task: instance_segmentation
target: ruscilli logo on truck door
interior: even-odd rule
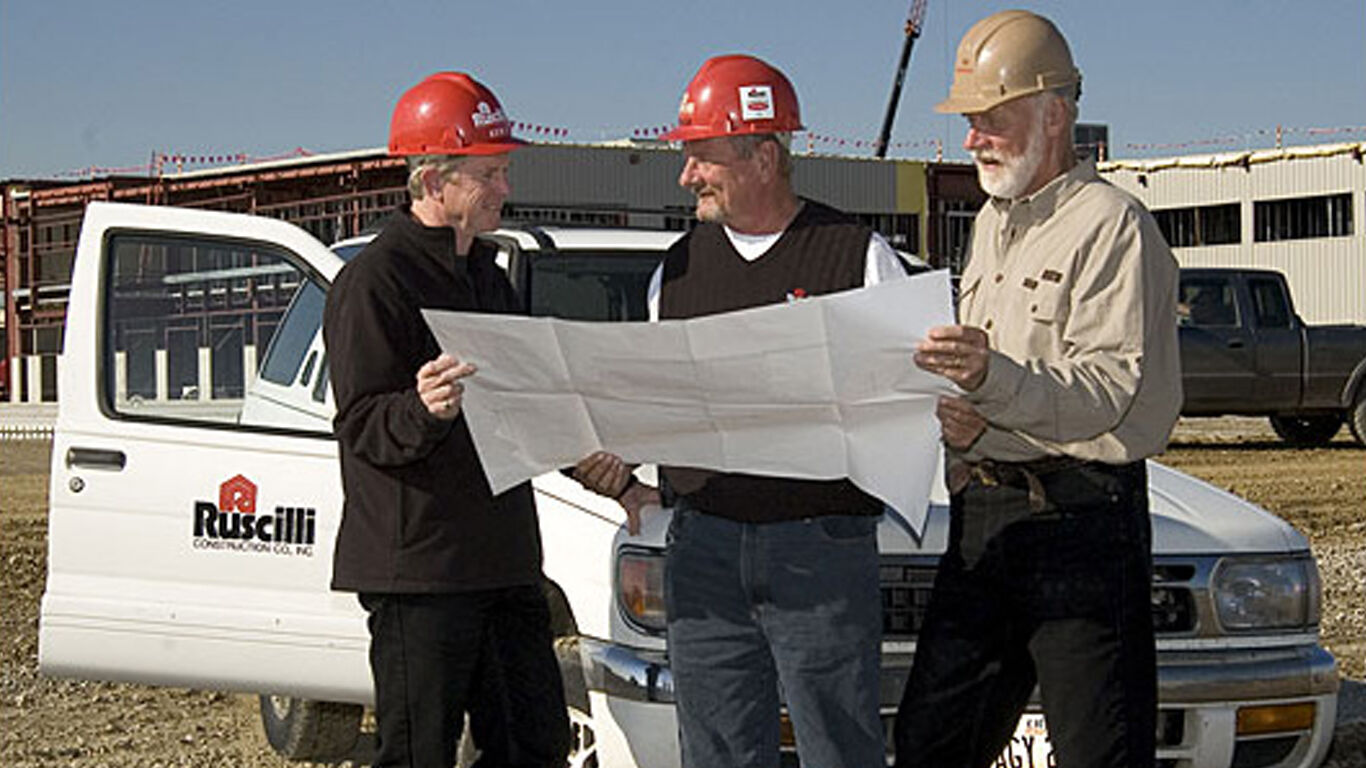
[[[219,485],[217,503],[202,500],[194,502],[193,527],[193,546],[197,549],[208,549],[292,555],[312,556],[312,546],[315,541],[315,508],[299,506],[275,506],[273,513],[257,514],[258,486],[243,475],[238,474]]]

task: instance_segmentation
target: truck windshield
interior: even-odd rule
[[[565,319],[603,321],[643,321],[648,319],[647,292],[651,277],[663,256],[663,251],[569,252],[562,251],[553,255],[533,256],[530,266],[528,304],[532,316],[551,316]]]
[[[320,325],[325,301],[325,294],[316,284],[309,282],[296,295],[278,330],[272,339],[261,367],[260,374],[263,379],[283,385],[291,384]]]

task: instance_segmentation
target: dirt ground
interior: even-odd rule
[[[0,442],[0,645],[4,649],[0,685],[0,765],[10,768],[198,768],[210,766],[248,766],[264,768],[299,766],[274,756],[261,733],[255,696],[42,678],[36,671],[38,606],[45,578],[48,442]],[[1228,489],[1277,513],[1306,535],[1317,557],[1324,584],[1322,643],[1337,655],[1344,677],[1366,679],[1366,451],[1352,443],[1345,430],[1329,448],[1308,450],[1285,449],[1261,423],[1247,420],[1183,421],[1163,462]],[[1366,745],[1340,744],[1331,767],[1366,766]]]
[[[0,623],[3,666],[0,670],[0,766],[7,768],[191,768],[225,767],[282,768],[300,766],[277,757],[266,742],[259,723],[256,697],[227,693],[45,678],[37,675],[37,621],[46,572],[46,502],[50,445],[47,441],[0,441]]]

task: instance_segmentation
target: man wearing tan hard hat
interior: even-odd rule
[[[1182,401],[1175,316],[1177,265],[1151,216],[1138,202],[1099,178],[1093,162],[1077,160],[1072,139],[1081,79],[1065,40],[1050,20],[1014,9],[989,16],[970,28],[959,45],[951,94],[937,109],[967,117],[965,148],[975,159],[980,183],[991,197],[976,217],[969,263],[962,277],[958,325],[931,329],[915,355],[916,364],[957,384],[963,395],[941,399],[938,412],[948,453],[952,520],[949,549],[943,558],[895,727],[898,766],[988,766],[1004,749],[1037,682],[1057,763],[1068,768],[1152,766],[1155,758],[1156,668],[1151,606],[1151,558],[1145,458],[1163,450]]]

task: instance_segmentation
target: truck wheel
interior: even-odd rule
[[[285,696],[260,695],[260,706],[263,728],[270,746],[281,756],[294,761],[335,761],[349,757],[356,747],[363,711],[360,705],[317,701]]]
[[[1366,386],[1363,386],[1358,392],[1354,403],[1348,412],[1348,421],[1351,432],[1359,444],[1366,447]]]
[[[1296,446],[1319,446],[1327,444],[1338,432],[1342,424],[1341,414],[1313,416],[1270,416],[1270,423],[1276,434],[1289,444]]]

